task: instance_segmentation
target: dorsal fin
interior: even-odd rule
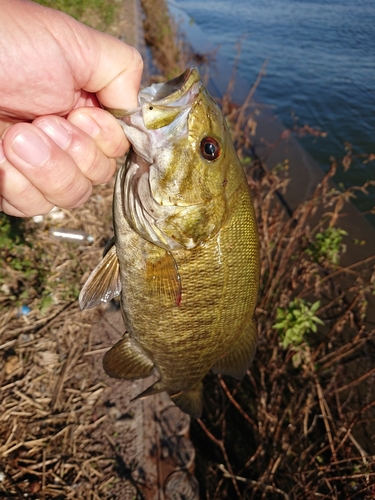
[[[105,254],[103,258],[90,275],[82,289],[79,296],[79,303],[82,310],[92,308],[99,304],[108,302],[119,295],[121,291],[120,270],[114,240],[112,239],[112,246],[106,251],[107,247],[106,245]]]

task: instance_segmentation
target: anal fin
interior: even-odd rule
[[[153,362],[132,342],[128,334],[126,332],[121,340],[114,345],[105,355],[103,359],[103,367],[105,371],[110,377],[122,379],[133,380],[146,377],[152,373],[154,366]]]
[[[237,343],[222,357],[214,363],[211,369],[214,373],[226,374],[234,377],[240,379],[244,376],[255,354],[258,336],[255,323],[251,321],[250,325],[244,332]]]
[[[133,401],[138,399],[142,399],[149,396],[163,392],[167,391],[167,389],[160,381],[156,381],[155,383],[150,386],[137,396],[130,401]]]
[[[170,396],[173,402],[184,412],[190,415],[195,418],[200,418],[202,413],[203,405],[203,386],[201,381],[197,385],[192,388],[182,392],[175,395]]]
[[[201,381],[197,385],[190,389],[172,394],[160,379],[132,400],[140,399],[166,391],[174,403],[184,412],[196,418],[200,418],[203,406],[203,385]]]

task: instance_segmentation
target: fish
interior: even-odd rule
[[[125,328],[122,338],[104,354],[103,369],[111,377],[129,380],[141,379],[157,373],[157,381],[136,397],[141,398],[164,391],[182,411],[199,419],[203,408],[203,379],[210,371],[242,379],[255,355],[258,336],[254,317],[259,285],[259,241],[255,214],[247,180],[233,144],[228,126],[219,107],[203,84],[198,69],[192,65],[182,75],[167,82],[154,84],[140,91],[137,108],[132,110],[110,110],[118,119],[131,146],[124,164],[119,170],[116,178],[113,201],[114,236],[106,246],[103,257],[82,288],[79,299],[81,309],[90,308],[121,295],[121,307]]]

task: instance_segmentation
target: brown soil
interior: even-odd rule
[[[115,303],[89,311],[80,311],[75,293],[99,260],[104,244],[112,236],[111,219],[113,181],[108,186],[98,186],[89,201],[80,209],[62,211],[64,218],[60,225],[74,229],[82,229],[95,238],[91,246],[57,241],[50,238],[47,230],[53,222],[47,217],[40,225],[29,219],[26,229],[39,244],[29,258],[40,259],[40,247],[50,258],[49,278],[58,286],[53,285],[53,304],[43,312],[40,308],[40,297],[36,294],[30,305],[32,310],[29,314],[18,317],[19,309],[10,295],[3,297],[0,327],[0,352],[2,356],[0,376],[0,497],[46,499],[61,498],[84,499],[107,499],[160,498],[160,490],[174,480],[176,472],[184,468],[183,478],[189,488],[196,488],[196,480],[190,476],[194,460],[194,451],[188,437],[190,419],[176,408],[165,394],[130,402],[150,384],[152,380],[128,382],[111,379],[105,375],[101,362],[104,352],[118,341],[124,329],[120,311]],[[8,284],[22,279],[22,273],[12,270],[10,260]],[[73,289],[65,300],[67,286]]]
[[[46,259],[48,289],[53,301],[42,308],[39,289],[31,287],[22,270],[13,270],[14,256],[9,256],[9,264],[4,271],[7,285],[0,304],[2,313],[0,320],[0,396],[0,498],[71,499],[160,499],[177,482],[196,498],[197,482],[191,474],[195,453],[188,436],[190,418],[176,408],[166,395],[158,395],[142,400],[129,402],[151,384],[151,380],[128,382],[114,380],[105,375],[101,362],[104,352],[121,338],[124,327],[119,308],[114,304],[91,311],[79,311],[77,292],[100,259],[104,244],[112,236],[111,213],[113,182],[105,186],[98,186],[89,201],[79,209],[59,212],[63,219],[57,223],[47,216],[41,224],[28,219],[23,229],[27,244],[21,254],[28,256],[34,267],[38,267],[42,248]],[[136,0],[122,0],[115,23],[107,31],[132,45],[141,46]],[[47,229],[56,225],[85,231],[95,239],[92,245],[78,245],[51,239]],[[23,300],[13,300],[25,287],[30,314],[19,316],[19,306]]]

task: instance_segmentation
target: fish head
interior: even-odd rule
[[[125,215],[132,227],[150,241],[169,250],[180,248],[190,249],[204,242],[219,231],[226,219],[230,202],[237,188],[243,181],[243,173],[234,148],[227,125],[219,107],[209,94],[202,82],[197,68],[192,66],[180,76],[163,84],[154,84],[139,93],[139,107],[121,116],[120,122],[132,146],[127,162],[122,194],[124,199]]]

